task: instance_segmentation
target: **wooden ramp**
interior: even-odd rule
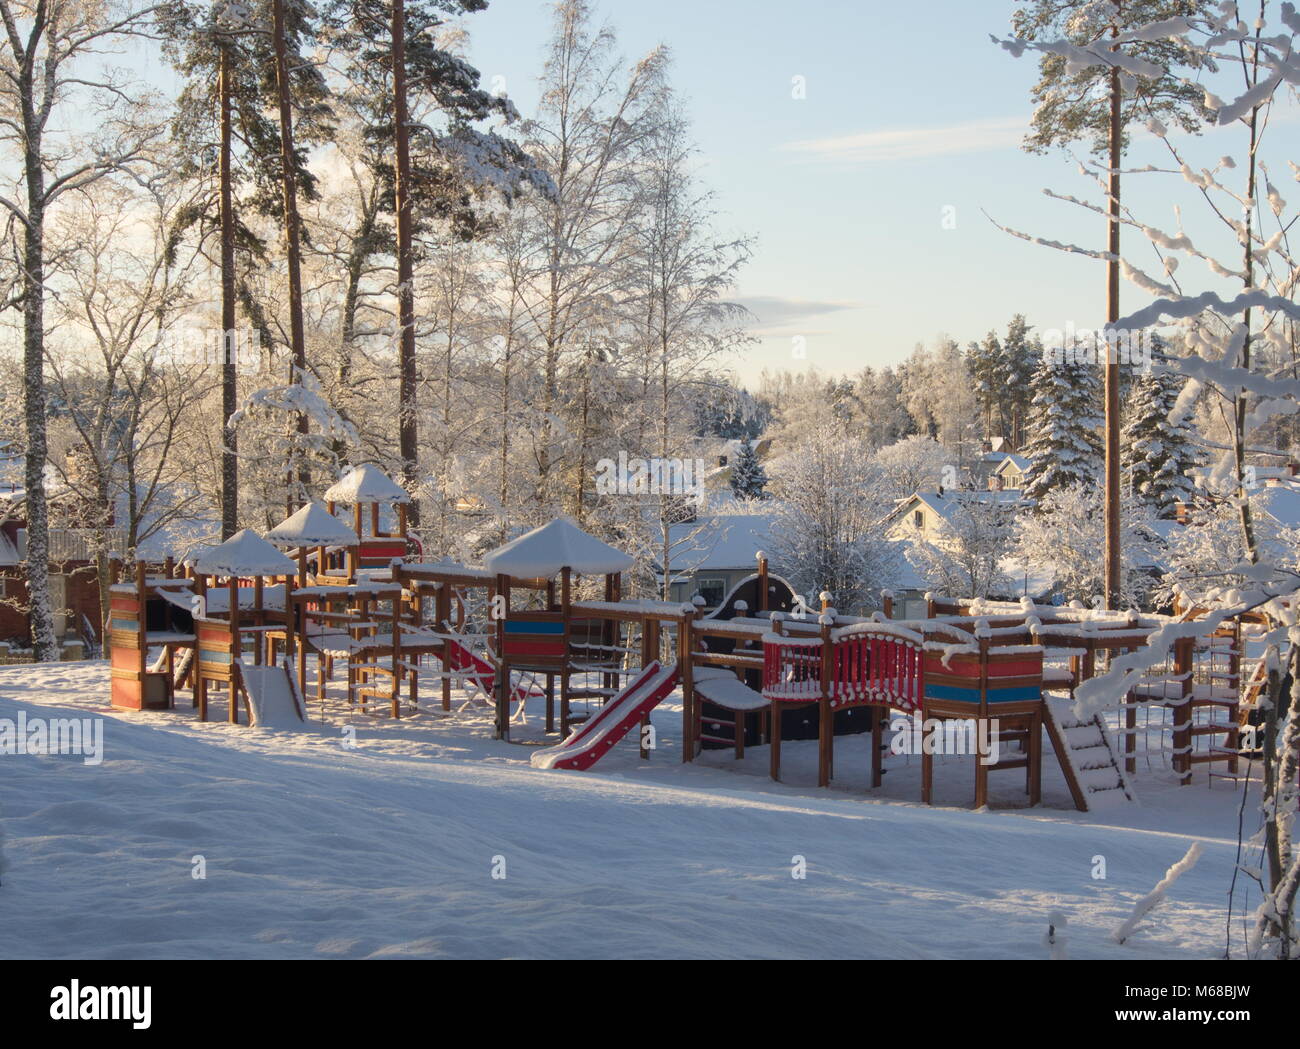
[[[1098,716],[1083,721],[1074,716],[1072,699],[1066,697],[1044,694],[1044,722],[1077,809],[1086,811],[1123,800],[1134,801],[1134,794],[1124,775],[1105,728]]]

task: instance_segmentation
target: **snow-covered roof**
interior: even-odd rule
[[[997,503],[1011,507],[1023,502],[1029,505],[1018,490],[959,490],[933,491],[918,491],[908,498],[900,501],[886,519],[887,523],[896,521],[911,511],[917,503],[922,503],[945,521],[950,520],[952,514],[964,504],[975,502],[986,503]]]
[[[1028,457],[1016,454],[1002,453],[999,457],[998,462],[992,472],[996,474],[1000,473],[1009,465],[1014,467],[1018,471],[1023,473],[1029,469],[1033,462]]]
[[[323,494],[326,501],[348,504],[367,503],[408,503],[412,501],[409,494],[375,466],[370,463],[353,468]]]
[[[485,556],[483,565],[496,574],[503,574],[518,578],[552,578],[566,567],[577,573],[592,575],[622,572],[632,566],[634,558],[583,531],[567,518],[560,518],[518,537]]]
[[[321,504],[314,502],[305,505],[287,519],[265,534],[265,539],[276,546],[298,547],[354,546],[360,541],[355,532],[332,514]]]
[[[754,569],[757,553],[771,546],[771,518],[766,515],[720,515],[709,519],[700,518],[697,522],[672,525],[669,530],[671,569],[673,573],[712,570]]]
[[[1288,485],[1269,485],[1255,491],[1250,498],[1251,505],[1269,516],[1280,526],[1286,528],[1300,528],[1300,492]]]
[[[195,558],[194,567],[198,573],[213,576],[241,576],[245,577],[262,576],[295,575],[299,567],[293,561],[265,540],[250,530],[245,529],[237,533],[220,545],[202,552]]]

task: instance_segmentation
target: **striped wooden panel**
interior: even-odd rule
[[[567,658],[567,645],[565,637],[565,624],[561,613],[532,613],[509,618],[503,623],[505,657],[511,664],[523,668],[549,669],[562,666]]]

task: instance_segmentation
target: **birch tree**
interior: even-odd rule
[[[20,288],[15,305],[22,310],[23,369],[28,541],[26,568],[35,655],[41,662],[58,659],[49,591],[49,523],[45,484],[47,456],[45,360],[47,283],[51,264],[47,256],[47,222],[63,197],[88,190],[108,174],[143,165],[161,129],[146,107],[144,93],[133,89],[127,72],[113,66],[109,57],[124,38],[144,32],[155,8],[125,0],[0,0],[0,14],[6,45],[0,53],[0,146],[18,161],[19,177],[0,192],[0,205],[21,231]]]

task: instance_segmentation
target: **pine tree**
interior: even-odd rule
[[[439,36],[453,18],[487,9],[487,0],[327,0],[326,37],[343,54],[344,102],[362,125],[366,151],[363,161],[384,190],[378,208],[393,217],[392,231],[368,218],[353,250],[361,254],[391,251],[397,261],[398,337],[398,428],[402,483],[413,489],[418,479],[419,421],[416,356],[415,265],[423,259],[418,240],[436,226],[462,241],[474,240],[491,228],[490,208],[479,206],[490,189],[509,203],[526,183],[543,181],[518,145],[492,131],[479,131],[474,125],[495,116],[507,122],[517,115],[510,100],[481,87],[479,72]],[[411,505],[413,520],[418,522],[419,502]],[[443,390],[450,385],[450,373],[444,368]]]
[[[760,500],[766,498],[765,488],[769,478],[758,456],[753,441],[742,441],[740,451],[735,461],[730,480],[730,484],[735,497],[742,500]]]
[[[994,436],[996,431],[1005,437],[1005,430],[1002,425],[1003,399],[1002,378],[1002,349],[996,332],[990,330],[982,343],[970,342],[966,354],[967,365],[974,384],[976,402],[982,415],[983,431],[986,438]]]
[[[1100,483],[1103,463],[1101,442],[1098,432],[1101,421],[1099,409],[1100,385],[1097,369],[1091,361],[1077,359],[1069,352],[1047,354],[1043,358],[1034,377],[1027,445],[1023,452],[1032,461],[1025,480],[1024,497],[1037,501],[1059,487],[1075,484],[1095,485]]]
[[[1178,502],[1188,500],[1195,487],[1187,472],[1203,462],[1195,443],[1194,429],[1187,410],[1174,410],[1183,380],[1174,373],[1157,371],[1137,377],[1133,382],[1125,411],[1127,421],[1122,434],[1123,467],[1125,479],[1135,498],[1147,505],[1161,518],[1173,518]]]
[[[1036,368],[1043,355],[1043,348],[1036,337],[1030,338],[1030,328],[1023,314],[1016,314],[1009,323],[1006,336],[1001,345],[1001,367],[999,376],[1008,424],[1004,434],[1015,449],[1021,448],[1026,440],[1026,426],[1032,404],[1033,388],[1032,384]]]

